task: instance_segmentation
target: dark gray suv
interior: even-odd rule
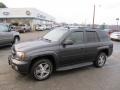
[[[113,45],[108,35],[104,31],[100,30],[95,30],[82,28],[76,29],[72,29],[58,28],[60,29],[55,29],[46,34],[44,37],[38,40],[29,42],[26,42],[14,45],[12,48],[12,55],[10,55],[8,60],[13,69],[21,73],[30,73],[31,76],[37,80],[42,80],[46,79],[50,76],[53,71],[58,71],[71,69],[76,68],[90,64],[91,62],[97,67],[103,67],[107,59],[112,53],[113,49]]]

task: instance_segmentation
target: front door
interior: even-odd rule
[[[4,32],[2,33],[3,35],[5,45],[6,44],[11,43],[13,39],[13,37],[12,32]]]
[[[0,27],[0,44],[6,44],[10,43],[13,37],[12,36],[12,32],[10,32],[8,26],[6,25],[1,24]]]
[[[84,61],[84,59],[83,61],[85,53],[84,50],[85,47],[84,42],[84,33],[81,31],[77,32],[79,31],[75,32],[73,32],[66,37],[65,41],[68,40],[72,40],[73,42],[73,44],[71,45],[67,45],[63,46],[63,45],[60,46],[60,50],[59,54],[60,56],[59,55],[60,59],[60,65],[62,66],[66,66],[71,65],[78,64]]]

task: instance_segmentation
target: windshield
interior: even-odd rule
[[[46,34],[43,38],[44,39],[48,40],[52,42],[57,41],[59,41],[62,36],[68,31],[64,29],[55,29]]]
[[[1,23],[0,28],[0,32],[7,32],[8,30],[8,29],[7,25],[2,25]]]

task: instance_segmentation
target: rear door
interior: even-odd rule
[[[88,63],[88,61],[93,61],[96,57],[98,53],[98,50],[97,49],[100,45],[101,44],[96,31],[86,31],[86,38],[85,51],[85,59]]]

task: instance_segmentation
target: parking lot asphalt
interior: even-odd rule
[[[113,41],[114,47],[114,51],[112,56],[108,58],[108,60],[106,64],[103,68],[96,68],[92,66],[92,65],[76,69],[66,71],[56,72],[48,79],[44,81],[36,81],[30,78],[29,75],[23,76],[13,70],[12,69],[8,64],[8,62],[7,58],[11,51],[9,46],[0,48],[0,90],[120,90],[120,42]],[[35,40],[33,39],[37,39],[44,35],[48,31],[43,32],[43,31],[39,32],[34,32],[21,34],[21,42]]]

